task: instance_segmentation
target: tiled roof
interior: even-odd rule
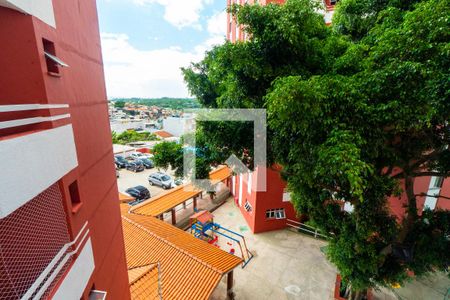
[[[140,267],[132,268],[128,270],[129,281],[131,298],[134,300],[137,299],[141,300],[155,299],[159,299],[158,268],[157,264],[151,264]]]
[[[126,205],[122,205],[122,222],[124,234],[127,264],[129,269],[140,267],[156,262],[160,262],[162,295],[162,299],[208,299],[211,294],[224,275],[239,265],[243,261],[239,258],[194,237],[188,233],[169,224],[155,218],[127,213]]]
[[[210,179],[214,182],[222,181],[226,179],[231,176],[231,169],[226,166],[219,166],[218,168],[210,172]]]
[[[179,205],[197,195],[201,193],[201,190],[196,189],[190,184],[186,185],[183,185],[168,191],[140,204],[132,207],[130,211],[136,214],[141,214],[143,215],[155,217]]]
[[[134,213],[143,215],[156,217],[166,212],[188,200],[201,193],[201,190],[198,189],[191,184],[186,184],[159,195],[146,201],[131,208],[130,211]],[[222,166],[210,172],[210,178],[214,184],[227,178],[232,174],[229,168],[225,166]]]
[[[204,224],[208,221],[213,219],[213,216],[209,211],[203,210],[201,211],[200,211],[191,216],[190,219],[195,219],[201,223]]]
[[[154,134],[159,136],[163,138],[166,138],[173,137],[173,135],[166,131],[160,130],[162,131],[155,131]]]
[[[127,203],[135,200],[135,198],[133,197],[119,192],[119,199],[120,203]]]

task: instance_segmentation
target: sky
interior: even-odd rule
[[[189,93],[183,80],[180,68],[188,66],[192,62],[199,62],[204,56],[205,52],[214,45],[223,43],[225,39],[226,23],[226,0],[97,0],[97,6],[99,18],[103,57],[108,98],[129,97],[154,98],[161,97],[190,97]]]

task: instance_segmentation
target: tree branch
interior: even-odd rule
[[[417,173],[415,172],[410,174],[411,177],[419,177],[432,176],[443,177],[445,178],[450,176],[450,173],[445,173],[434,171],[426,171],[424,172]]]
[[[437,198],[441,198],[450,200],[450,197],[439,195],[430,195],[425,193],[421,193],[419,194],[414,195],[417,196],[423,196]]]

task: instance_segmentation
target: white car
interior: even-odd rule
[[[164,189],[169,189],[174,187],[175,185],[172,178],[168,175],[164,173],[160,172],[155,172],[157,173],[150,174],[148,178],[149,184],[152,185],[156,185],[161,187]]]

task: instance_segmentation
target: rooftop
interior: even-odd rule
[[[166,131],[161,130],[159,131],[155,131],[154,134],[162,138],[166,138],[173,137],[173,135]]]
[[[143,280],[146,275],[150,279],[155,268],[149,270],[148,266],[156,262],[160,263],[160,274],[163,299],[208,299],[218,284],[223,276],[241,264],[242,260],[238,257],[234,256],[196,238],[184,231],[155,218],[128,213],[128,206],[122,203],[122,223],[124,235],[126,256],[130,277],[130,288],[133,299],[142,299],[139,295],[144,295],[144,291],[151,294],[155,293],[155,280]]]

